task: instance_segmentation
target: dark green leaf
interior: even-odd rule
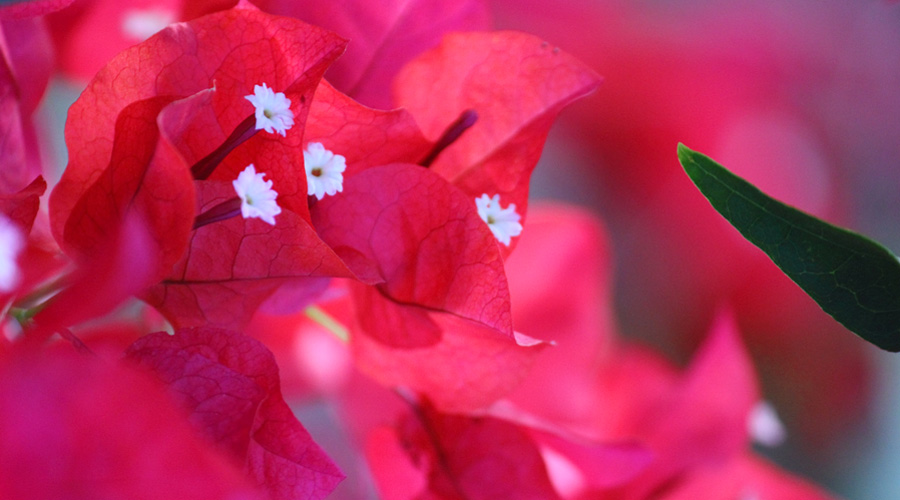
[[[900,352],[900,262],[895,255],[877,242],[849,230],[832,225],[769,197],[751,184],[732,173],[706,156],[679,144],[678,154],[681,164],[694,183],[717,211],[739,230],[743,236],[762,250],[831,316],[864,339],[885,350]]]

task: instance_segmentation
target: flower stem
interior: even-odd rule
[[[429,152],[419,163],[422,166],[429,167],[434,161],[445,149],[456,141],[464,132],[475,124],[478,119],[478,115],[476,111],[472,109],[467,109],[461,113],[457,120],[450,124]]]
[[[254,115],[251,115],[238,125],[229,137],[216,149],[191,167],[191,172],[195,180],[205,180],[213,173],[215,169],[221,162],[231,151],[254,135],[258,131],[255,127],[256,120]]]
[[[231,218],[241,214],[241,206],[242,202],[239,197],[234,197],[214,206],[196,217],[194,222],[193,229],[197,229],[200,227],[219,221]]]
[[[10,310],[27,310],[34,309],[38,306],[45,303],[47,299],[56,294],[68,285],[71,278],[71,272],[64,272],[18,300],[11,306]]]
[[[306,316],[329,331],[343,343],[347,343],[349,340],[349,333],[347,328],[319,307],[313,306],[308,306],[304,312]]]

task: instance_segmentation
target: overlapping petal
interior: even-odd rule
[[[541,204],[533,207],[528,222],[528,230],[523,235],[515,253],[504,262],[510,285],[514,325],[525,334],[554,344],[537,359],[529,376],[511,398],[521,408],[561,424],[583,422],[597,405],[607,404],[596,390],[595,377],[600,367],[599,359],[605,359],[616,342],[617,330],[611,308],[611,252],[605,230],[594,217],[580,209],[559,204]]]
[[[216,324],[239,325],[272,290],[271,284],[250,283],[243,289],[238,282],[320,273],[344,275],[339,262],[317,254],[292,263],[297,247],[317,242],[313,231],[302,227],[309,222],[305,180],[301,155],[292,154],[302,147],[303,127],[315,90],[326,67],[343,51],[344,41],[330,32],[290,19],[267,15],[244,3],[235,8],[187,23],[174,25],[114,58],[98,75],[70,110],[66,133],[71,162],[51,198],[51,221],[55,237],[71,252],[86,253],[105,237],[105,231],[128,210],[138,210],[150,223],[160,261],[154,273],[159,279],[171,274],[173,265],[182,260],[171,280],[195,280],[198,266],[211,265],[201,281],[219,283],[236,278],[223,286],[206,288],[213,295],[224,289],[222,304],[232,304],[236,294],[247,293],[247,307],[233,311],[231,318],[222,318],[217,311],[208,311]],[[206,208],[210,200],[223,196],[218,185],[231,182],[250,163],[256,164],[277,187],[279,205],[291,213],[285,228],[267,232],[254,231],[254,220],[245,226],[213,230],[214,235],[230,233],[224,241],[190,234],[197,207]],[[193,182],[190,167],[218,149],[255,110],[244,97],[262,82],[290,97],[297,125],[283,137],[259,132],[238,145],[218,163],[208,180]],[[166,291],[151,294],[154,303],[166,309]],[[194,309],[181,323],[190,324],[206,312]],[[222,264],[236,267],[226,275],[219,271]],[[179,300],[187,309],[201,301]],[[171,318],[182,311],[165,311]]]
[[[39,16],[62,9],[70,5],[75,0],[22,0],[0,7],[0,19],[19,19]]]
[[[130,213],[119,225],[109,228],[108,238],[100,242],[93,253],[83,256],[76,261],[78,267],[58,283],[62,290],[48,301],[34,318],[36,328],[29,336],[37,339],[39,330],[45,336],[57,331],[104,315],[154,282],[157,256],[152,253],[150,225],[135,213]]]
[[[277,183],[279,205],[293,196],[296,206],[302,202],[301,213],[285,208],[274,226],[255,220],[235,218],[200,227],[189,234],[188,250],[173,267],[163,282],[149,291],[143,298],[162,311],[176,326],[197,326],[206,324],[237,328],[247,322],[259,305],[281,285],[299,280],[307,282],[299,287],[319,289],[319,282],[305,278],[353,275],[338,257],[317,235],[315,230],[304,215],[308,214],[304,178],[303,193],[285,194]],[[197,138],[203,123],[211,127],[215,118],[211,105],[218,90],[210,89],[170,106],[158,117],[167,137],[172,137],[190,159],[199,161],[202,153],[191,154],[184,137],[186,125]],[[198,214],[235,196],[231,179],[219,179],[218,173],[214,178],[196,183]],[[255,155],[243,151],[244,145],[231,153],[255,162],[261,168],[282,155],[294,155],[289,161],[299,161],[302,173],[302,156],[278,146],[275,151],[258,150]],[[229,154],[228,165],[236,165]]]
[[[313,210],[313,219],[320,235],[356,274],[377,283],[379,291],[394,302],[445,312],[478,322],[510,338],[512,334],[508,287],[497,245],[489,230],[476,213],[474,204],[464,194],[433,173],[416,165],[395,164],[371,168],[346,180],[343,194],[318,201]],[[397,345],[423,345],[431,342],[412,337],[403,342],[388,341]],[[375,337],[387,341],[381,333],[371,332]]]
[[[0,23],[0,45],[2,49],[0,60],[0,159],[4,167],[0,170],[0,193],[12,193],[24,188],[29,182],[42,173],[38,144],[31,117],[46,88],[52,68],[52,49],[47,31],[39,19],[3,19]]]
[[[413,306],[397,304],[370,287],[356,284],[353,288],[353,296],[357,309],[357,323],[351,337],[351,348],[360,369],[385,385],[406,387],[429,398],[438,409],[451,412],[472,411],[482,408],[507,395],[525,378],[532,364],[546,345],[518,333],[512,338],[482,324],[447,313],[430,311]],[[410,346],[408,338],[394,339],[389,336],[390,328],[398,326],[404,328],[402,335],[412,335],[415,340],[422,341],[424,345]],[[397,319],[386,325],[366,324],[384,317]]]
[[[0,460],[4,472],[0,477],[0,496],[5,499],[99,498],[262,499],[262,495],[238,468],[189,427],[180,410],[158,384],[129,366],[61,350],[51,350],[39,353],[10,352],[0,360]]]
[[[133,211],[146,221],[150,229],[147,252],[159,258],[150,268],[150,274],[160,280],[184,250],[193,219],[194,187],[187,166],[181,156],[161,142],[156,122],[157,114],[173,100],[171,96],[158,96],[131,103],[122,110],[116,122],[107,164],[101,165],[102,154],[94,150],[96,141],[85,148],[95,151],[93,156],[72,157],[69,167],[76,173],[69,176],[69,168],[51,195],[50,202],[51,226],[61,247],[77,259],[95,252],[113,237],[122,220]],[[83,167],[84,177],[78,177],[78,167]],[[77,120],[72,110],[69,121]]]
[[[238,333],[211,328],[179,329],[173,336],[162,332],[143,337],[128,349],[127,357],[154,372],[176,395],[182,405],[189,413],[192,424],[244,466],[245,471],[275,499],[309,498],[320,499],[328,495],[344,476],[313,440],[293,414],[281,396],[277,366],[271,353],[258,341]]]
[[[326,149],[345,157],[347,169],[343,176],[348,177],[369,167],[399,162],[414,163],[426,154],[431,145],[407,110],[381,111],[366,107],[337,90],[324,79],[317,89],[305,130],[304,140],[308,143],[313,142],[322,143]]]
[[[504,204],[515,203],[522,215],[526,211],[530,175],[540,156],[549,128],[563,107],[595,89],[601,80],[596,73],[570,55],[534,36],[515,32],[493,32],[489,33],[458,33],[447,36],[437,48],[412,61],[398,75],[394,85],[395,103],[409,109],[429,139],[436,140],[453,120],[466,110],[475,110],[479,120],[439,156],[431,168],[472,197],[500,194]]]
[[[183,20],[177,17],[183,0],[92,0],[75,2],[71,7],[47,16],[48,24],[53,32],[58,58],[57,65],[69,76],[87,82],[112,59],[118,54],[135,44],[143,41],[172,22]],[[236,2],[231,1],[221,9],[233,7]]]
[[[344,2],[298,2],[287,0],[263,0],[259,6],[268,12],[295,17],[332,30],[353,41],[347,52],[325,75],[336,87],[366,105],[386,109],[391,107],[390,87],[394,77],[403,65],[421,53],[437,45],[443,36],[451,32],[484,30],[490,26],[487,7],[482,0],[389,0],[374,4],[365,0],[352,0]]]
[[[835,500],[834,496],[800,478],[789,475],[770,464],[756,457],[746,456],[732,461],[721,467],[698,468],[660,497],[663,500],[689,500],[699,498],[714,500],[750,499],[791,500]]]
[[[39,208],[40,197],[43,195],[47,187],[46,181],[41,177],[37,177],[27,186],[17,193],[6,195],[0,193],[0,212],[12,221],[16,222],[25,234],[29,233],[37,215]]]
[[[444,414],[422,404],[418,409],[406,416],[393,437],[408,451],[410,462],[418,467],[418,471],[425,479],[419,498],[485,499],[504,498],[541,499],[560,499],[550,482],[538,445],[525,430],[511,423],[492,417],[472,417]],[[391,446],[389,434],[375,435],[382,440],[380,446]],[[379,460],[373,456],[369,460]]]

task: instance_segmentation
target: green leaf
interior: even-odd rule
[[[771,198],[708,157],[679,144],[678,149],[679,160],[690,178],[715,209],[729,221],[745,238],[764,251],[776,264],[829,314],[857,335],[883,349],[894,352],[900,351],[900,262],[894,254],[875,241],[846,229],[835,226]]]

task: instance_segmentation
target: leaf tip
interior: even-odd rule
[[[695,152],[689,148],[683,143],[679,142],[677,146],[677,154],[680,161],[682,165],[689,160],[690,156],[694,154]]]

